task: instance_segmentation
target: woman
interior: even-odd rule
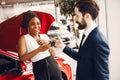
[[[18,50],[19,56],[21,61],[31,60],[33,64],[33,71],[35,78],[35,80],[61,80],[61,72],[59,68],[57,63],[52,56],[54,56],[54,48],[49,45],[49,40],[48,36],[47,36],[44,34],[39,34],[40,32],[41,24],[39,19],[32,11],[28,11],[24,13],[23,14],[23,20],[21,24],[22,27],[28,30],[28,34],[21,36],[19,40],[18,45],[19,49]]]

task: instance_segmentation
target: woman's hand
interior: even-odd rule
[[[36,40],[39,45],[48,44],[49,44],[49,40],[37,39],[39,40]]]
[[[46,49],[49,49],[50,45],[48,44],[43,44],[41,45],[40,46],[38,49],[40,53],[41,52],[48,50]]]
[[[49,51],[51,55],[51,56],[55,56],[55,52],[54,47],[49,47]]]

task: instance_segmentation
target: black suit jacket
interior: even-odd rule
[[[67,46],[65,46],[65,48],[63,50],[64,54],[65,53],[74,59],[77,60],[77,65],[76,76],[76,80],[109,80],[109,75],[108,60],[109,52],[110,54],[109,47],[107,41],[104,36],[100,33],[97,27],[88,35],[88,36],[82,47],[80,47],[78,52],[76,52],[76,51],[72,49]]]

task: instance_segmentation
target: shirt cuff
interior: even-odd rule
[[[62,50],[64,49],[66,45],[64,44],[63,43]]]

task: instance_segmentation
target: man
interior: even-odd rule
[[[98,29],[98,27],[95,21],[99,13],[99,8],[95,1],[91,0],[81,0],[75,4],[74,13],[75,11],[75,19],[78,24],[79,24],[78,29],[82,30],[83,28],[84,30],[83,35],[84,33],[84,38],[80,45],[78,52],[77,52],[64,44],[63,43],[61,40],[62,39],[55,40],[56,42],[56,47],[62,47],[64,53],[68,55],[77,61],[76,79],[77,80],[109,80],[109,73],[108,62],[109,52],[110,54],[109,47],[107,41],[103,35],[102,35]]]

